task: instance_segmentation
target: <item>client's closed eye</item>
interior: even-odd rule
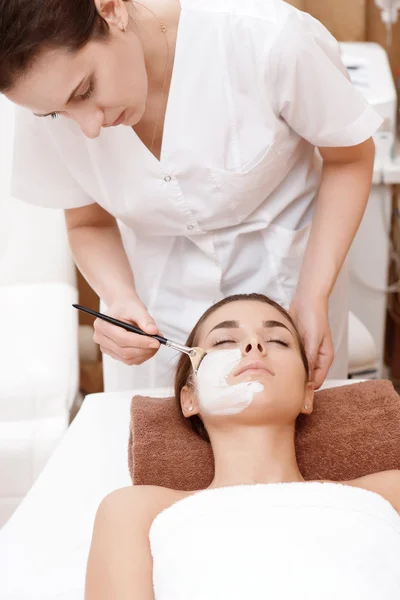
[[[266,343],[275,343],[281,345],[285,347],[289,347],[290,345],[288,342],[282,339],[276,338],[271,338],[266,340]]]
[[[218,340],[213,343],[212,346],[213,347],[225,344],[236,344],[239,342],[229,339],[220,339],[222,340]]]
[[[267,343],[275,343],[282,346],[287,347],[291,346],[288,342],[282,339],[278,338],[269,338],[264,341]],[[240,342],[230,339],[219,339],[221,340],[216,340],[212,345],[212,347],[214,347],[226,344],[237,344]]]

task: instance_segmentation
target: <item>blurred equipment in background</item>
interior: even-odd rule
[[[381,18],[386,27],[387,37],[386,43],[389,48],[392,43],[392,30],[393,24],[397,23],[398,17],[398,12],[400,9],[400,0],[375,0],[375,3],[381,11]]]
[[[354,85],[361,91],[384,119],[384,123],[374,137],[376,148],[376,154],[371,194],[366,211],[350,252],[350,309],[371,334],[377,349],[377,357],[374,368],[369,368],[365,376],[372,377],[385,377],[384,354],[386,316],[388,295],[393,295],[398,288],[398,284],[389,284],[389,265],[394,254],[391,233],[393,185],[400,181],[400,163],[396,162],[394,155],[395,149],[397,113],[397,94],[386,51],[376,43],[358,43],[341,43],[342,59],[348,70]],[[365,352],[365,343],[360,337],[360,353]]]

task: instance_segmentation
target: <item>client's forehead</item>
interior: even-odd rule
[[[237,321],[241,327],[260,328],[264,321],[274,320],[282,322],[292,330],[290,323],[282,313],[274,307],[260,301],[254,301],[245,300],[232,302],[222,306],[212,313],[206,320],[201,328],[200,335],[206,335],[217,325],[226,321]]]

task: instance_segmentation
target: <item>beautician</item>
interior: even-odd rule
[[[148,333],[161,333],[182,342],[196,321],[209,305],[233,293],[256,292],[265,294],[289,308],[305,338],[306,349],[311,358],[316,388],[329,376],[342,378],[347,376],[347,330],[348,308],[345,259],[369,197],[374,156],[372,136],[382,121],[351,84],[340,57],[338,44],[319,22],[280,0],[145,0],[141,3],[118,0],[0,0],[0,90],[17,106],[13,195],[30,203],[65,210],[70,245],[78,267],[101,298],[103,309],[113,316],[135,322]],[[173,377],[174,355],[147,339],[96,320],[94,338],[103,352],[106,390],[168,385]]]

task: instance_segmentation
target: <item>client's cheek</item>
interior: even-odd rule
[[[241,354],[239,349],[234,350],[223,350],[210,353],[203,359],[197,374],[197,390],[199,401],[199,407],[201,412],[218,415],[225,415],[238,413],[247,408],[252,401],[255,393],[263,390],[263,386],[259,383],[254,381],[248,382],[233,383],[234,380],[233,373],[239,364],[241,359]]]
[[[286,377],[284,381],[284,385],[288,388],[292,395],[295,392],[299,391],[302,393],[305,388],[308,378],[304,368],[303,364],[294,364],[286,371],[290,373],[290,377]]]

